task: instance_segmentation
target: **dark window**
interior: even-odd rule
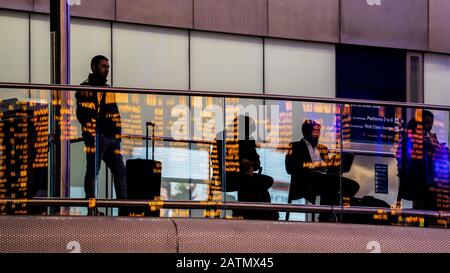
[[[406,51],[401,50],[348,45],[336,45],[336,93],[337,97],[344,98],[396,101],[406,101]]]

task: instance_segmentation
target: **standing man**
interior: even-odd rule
[[[96,181],[101,165],[101,160],[103,160],[113,173],[117,199],[127,199],[126,173],[123,158],[120,151],[121,131],[121,119],[114,93],[108,93],[100,91],[77,91],[75,95],[77,106],[76,115],[82,127],[82,135],[84,140],[87,164],[84,185],[86,198],[95,198]],[[90,73],[88,79],[80,85],[107,87],[107,77],[109,73],[109,61],[105,56],[97,55],[91,61],[91,67],[92,73]],[[98,215],[98,210],[90,210],[88,215]]]
[[[427,110],[422,110],[421,118],[414,117],[408,122],[400,140],[396,152],[399,181],[398,202],[402,199],[412,201],[412,208],[416,210],[443,211],[449,211],[450,190],[449,181],[449,150],[446,143],[440,143],[436,134],[432,132],[434,121],[434,114]],[[440,226],[448,220],[442,219],[441,224],[438,217],[425,217],[425,226]]]

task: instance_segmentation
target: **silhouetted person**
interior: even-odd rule
[[[397,151],[397,156],[399,177],[400,181],[399,186],[399,198],[407,200],[413,201],[413,208],[417,209],[417,208],[422,207],[425,196],[427,180],[427,177],[432,175],[426,172],[432,170],[427,167],[426,158],[423,154],[424,151],[423,146],[423,128],[420,122],[415,119],[411,119],[408,123],[402,135],[400,144]]]
[[[227,157],[226,162],[227,169],[226,174],[226,188],[224,191],[238,191],[238,202],[265,202],[270,203],[271,199],[269,191],[274,182],[273,178],[269,176],[261,174],[261,166],[260,157],[256,150],[256,141],[251,138],[251,134],[256,130],[256,126],[254,120],[246,116],[241,115],[234,120],[235,125],[234,139],[226,139],[226,153]],[[234,210],[233,216],[247,219],[278,220],[279,216],[278,211],[250,210]],[[221,158],[221,150],[223,141],[218,141],[219,159]]]
[[[440,143],[435,133],[432,132],[434,121],[434,116],[429,110],[422,110],[422,122],[413,118],[408,122],[405,130],[402,135],[397,151],[397,155],[399,178],[399,199],[403,199],[413,201],[413,208],[420,210],[449,210],[449,181],[448,177],[449,173],[448,164],[448,148],[444,143]]]
[[[77,117],[82,127],[82,134],[85,146],[86,158],[87,162],[84,186],[86,198],[95,198],[96,181],[101,165],[101,160],[103,160],[113,173],[117,199],[127,199],[126,173],[123,158],[120,151],[121,133],[121,119],[115,99],[115,95],[111,93],[91,91],[77,91],[75,96],[77,104]],[[87,80],[80,85],[98,86],[103,87],[107,86],[107,78],[110,66],[107,58],[99,55],[94,57],[91,62],[91,69],[92,71]],[[89,214],[96,214],[97,211],[90,211]]]

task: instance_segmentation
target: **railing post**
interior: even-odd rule
[[[69,197],[70,191],[70,146],[68,130],[70,127],[68,115],[69,103],[69,96],[68,91],[51,90],[50,111],[50,133],[52,137],[50,152],[50,186],[51,196],[56,197]],[[50,7],[51,53],[52,83],[57,84],[64,84],[66,85],[70,83],[70,9],[68,0],[50,0]]]

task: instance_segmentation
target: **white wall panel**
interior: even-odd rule
[[[212,90],[217,91],[240,92],[263,93],[263,46],[261,38],[239,36],[234,35],[200,32],[191,32],[191,89],[196,90]]]
[[[31,57],[31,83],[49,84],[51,81],[51,70],[50,55],[51,51],[50,42],[50,21],[49,16],[45,15],[32,14],[30,19],[31,45],[30,51]]]
[[[154,27],[122,24],[116,22],[113,27],[114,86],[129,87],[151,88],[174,89],[189,89],[188,46],[188,32],[183,30],[169,29]]]
[[[115,65],[111,61],[111,25],[107,22],[75,18],[71,18],[71,25],[71,84],[79,84],[85,80],[91,71],[90,64],[92,57],[99,55],[103,55],[110,59],[111,66]],[[111,85],[111,69],[108,77],[108,81]]]
[[[19,12],[7,11],[0,10],[0,82],[10,82],[29,83],[29,21],[28,14]],[[0,99],[16,97],[27,97],[29,91],[22,91],[1,89],[0,92]]]
[[[335,49],[334,45],[320,44],[304,42],[275,39],[267,39],[265,45],[265,54],[266,64],[265,68],[266,86],[266,93],[271,94],[324,97],[335,98]]]
[[[425,54],[424,74],[424,83],[425,103],[429,104],[450,105],[450,56],[445,55],[433,54]]]

